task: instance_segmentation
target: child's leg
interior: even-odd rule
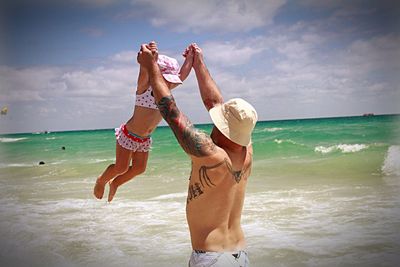
[[[103,197],[105,184],[118,175],[125,173],[129,167],[129,163],[131,159],[132,151],[124,148],[117,143],[116,146],[116,159],[115,164],[110,164],[103,173],[102,175],[97,178],[96,183],[94,189],[94,194],[96,198],[100,199]]]
[[[149,154],[149,152],[136,152],[132,153],[132,165],[133,166],[129,167],[128,171],[121,175],[120,175],[110,182],[110,186],[108,198],[108,201],[111,202],[116,192],[118,187],[123,184],[134,178],[136,176],[144,172],[146,168]]]

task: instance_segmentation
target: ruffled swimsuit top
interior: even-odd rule
[[[157,105],[156,105],[152,87],[149,87],[145,92],[139,95],[136,95],[136,100],[135,105],[152,109],[158,109]]]

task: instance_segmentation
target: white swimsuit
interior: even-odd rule
[[[146,152],[150,151],[152,142],[152,140],[151,136],[143,137],[137,135],[128,131],[125,124],[123,124],[119,128],[115,128],[115,133],[116,139],[119,145],[126,149],[130,150],[134,152]]]
[[[153,91],[152,87],[149,87],[145,92],[139,95],[136,95],[136,100],[135,105],[152,109],[158,109],[157,105],[156,105],[154,96],[153,95]]]

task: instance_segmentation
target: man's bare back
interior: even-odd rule
[[[193,249],[207,251],[236,251],[244,249],[245,245],[245,240],[240,223],[247,182],[251,170],[252,154],[252,149],[251,145],[236,153],[232,153],[228,154],[223,148],[216,146],[216,153],[204,159],[202,158],[192,158],[192,169],[189,182],[186,211],[187,219],[190,231]]]

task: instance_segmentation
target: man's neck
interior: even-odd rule
[[[226,144],[228,143],[221,145],[223,146],[219,146],[222,148],[226,151],[228,152],[238,154],[236,153],[241,153],[247,148],[244,146],[238,145],[232,142],[230,143],[232,144]]]
[[[245,146],[242,146],[233,142],[227,138],[221,133],[216,129],[214,129],[211,135],[211,137],[214,143],[219,147],[225,150],[226,152],[235,154],[243,152],[246,148]]]

